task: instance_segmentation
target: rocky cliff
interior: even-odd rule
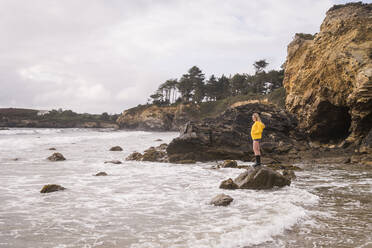
[[[140,105],[137,107],[126,110],[121,115],[117,120],[118,125],[122,128],[127,129],[149,130],[160,131],[178,131],[187,121],[195,119],[192,113],[195,109],[195,105],[187,104],[180,104],[176,106],[168,106],[146,105]]]
[[[322,142],[340,142],[346,139],[346,144],[350,143],[359,144],[368,133],[372,126],[372,4],[364,4],[360,2],[341,5],[336,5],[329,10],[320,28],[320,32],[315,35],[296,34],[293,41],[288,45],[288,53],[286,62],[284,84],[287,93],[286,102],[286,108],[297,116],[300,128],[304,130],[310,139]]]

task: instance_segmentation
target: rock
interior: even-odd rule
[[[282,187],[290,185],[291,181],[279,173],[267,167],[260,166],[254,169],[253,168],[239,175],[234,181],[238,185],[240,189],[270,189],[274,187]]]
[[[107,164],[106,163],[118,164],[122,164],[122,162],[118,160],[112,160],[110,161],[106,161],[103,163]]]
[[[53,184],[47,184],[49,185],[44,185],[40,192],[41,193],[49,193],[57,191],[65,190],[65,188],[59,185]]]
[[[128,160],[141,161],[142,159],[142,154],[138,152],[133,152],[133,153],[129,155],[126,159],[126,160],[130,161]]]
[[[113,146],[115,147],[111,147],[110,150],[111,151],[123,151],[123,149],[119,146]]]
[[[267,127],[263,134],[265,142],[269,142],[271,146],[269,153],[277,154],[276,150],[280,141],[284,144],[289,145],[299,143],[303,138],[300,133],[296,133],[296,122],[294,117],[290,114],[272,104],[254,103],[246,103],[228,109],[218,117],[198,122],[190,122],[185,125],[179,137],[172,140],[167,149],[168,156],[170,162],[176,162],[180,160],[212,161],[215,160],[237,160],[250,161],[253,157],[252,142],[250,134],[250,126],[253,124],[251,115],[255,112],[264,112],[268,114],[262,115],[262,119]]]
[[[142,156],[142,161],[159,162],[163,162],[165,157],[166,157],[166,152],[165,152],[161,150],[157,150],[156,148],[152,147],[144,151],[143,158]]]
[[[275,170],[291,170],[302,171],[303,169],[299,167],[294,165],[282,164],[271,164],[266,166],[268,167]]]
[[[180,160],[182,161],[178,161],[177,163],[182,164],[194,164],[197,162],[194,160]]]
[[[296,34],[293,41],[288,45],[288,53],[285,65],[285,74],[283,83],[286,90],[286,108],[298,117],[300,127],[314,141],[324,142],[346,140],[343,147],[353,144],[358,144],[368,133],[371,127],[372,119],[372,62],[371,49],[372,45],[371,32],[372,19],[371,14],[372,4],[365,4],[361,2],[335,6],[328,11],[318,33],[314,36],[308,36],[301,34]]]
[[[219,188],[224,189],[230,189],[228,190],[238,189],[239,187],[230,177],[229,179],[222,181],[219,187]]]
[[[226,160],[219,166],[222,168],[236,168],[237,166],[237,162],[234,160]]]
[[[211,205],[220,206],[228,206],[233,200],[234,199],[229,196],[225,194],[220,194],[218,195],[211,200],[210,203]]]
[[[283,173],[283,176],[290,180],[292,180],[296,179],[296,176],[293,170],[283,170],[282,175]]]
[[[48,157],[48,160],[53,161],[61,161],[66,160],[64,156],[60,153],[53,153],[52,155]]]
[[[52,147],[47,150],[56,150],[56,148]]]
[[[96,174],[94,175],[96,176],[105,176],[109,175],[105,172],[100,172]]]
[[[164,141],[161,139],[157,139],[154,141],[159,142]]]

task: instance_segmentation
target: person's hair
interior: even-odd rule
[[[253,113],[254,118],[255,116],[256,121],[262,122],[258,113]]]

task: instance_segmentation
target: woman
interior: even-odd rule
[[[265,128],[265,125],[262,123],[258,113],[254,113],[252,116],[252,121],[253,119],[254,123],[251,129],[251,135],[253,142],[253,150],[255,155],[256,161],[256,162],[253,166],[254,168],[261,165],[261,160],[260,145],[260,141],[262,137],[262,133],[264,128]]]

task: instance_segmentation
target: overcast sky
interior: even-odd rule
[[[285,59],[287,46],[296,32],[317,33],[327,10],[333,5],[347,2],[338,0],[185,0],[25,0],[0,0],[0,107],[16,107],[42,109],[71,109],[77,112],[102,113],[102,112],[119,113],[126,109],[146,102],[148,96],[156,90],[158,85],[171,78],[178,78],[195,64],[208,76],[215,74],[253,73],[252,63],[259,59],[266,59],[270,64],[268,69],[278,69]]]

